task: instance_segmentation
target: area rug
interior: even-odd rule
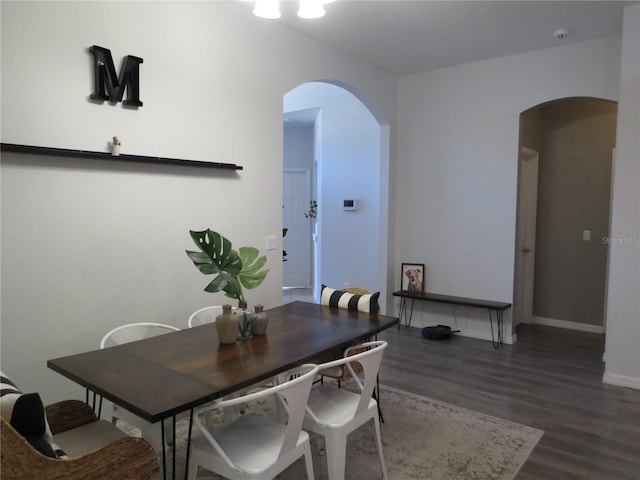
[[[423,479],[428,480],[512,480],[544,433],[540,430],[386,386],[381,386],[381,405],[385,421],[382,425],[383,449],[389,480]],[[369,480],[380,477],[380,467],[376,449],[373,425],[368,423],[348,436],[346,480]],[[319,453],[319,440],[312,434],[312,444],[315,480],[327,480],[326,458]],[[185,452],[184,443],[188,426],[187,420],[181,420],[177,427],[178,446],[176,456],[177,468],[183,473]],[[306,478],[303,460],[299,460],[276,478],[280,480],[300,480]],[[263,402],[249,406],[248,410],[271,413],[275,411],[273,404]],[[197,480],[222,478],[201,469]],[[210,422],[213,427],[221,421],[221,417],[214,417]],[[201,437],[194,427],[194,439]]]

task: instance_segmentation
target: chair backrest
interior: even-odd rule
[[[286,428],[283,441],[278,457],[273,459],[274,464],[281,458],[296,447],[299,435],[303,424],[306,406],[313,381],[318,371],[318,366],[313,364],[305,364],[285,373],[284,378],[288,379],[282,383],[245,395],[206,405],[195,410],[194,421],[208,441],[229,466],[236,471],[241,471],[227,455],[204,424],[200,414],[215,409],[225,408],[246,403],[253,400],[272,395],[276,395],[278,400],[288,415],[286,421]]]
[[[372,396],[382,358],[383,351],[388,345],[386,341],[371,341],[350,347],[345,350],[343,358],[322,364],[318,366],[320,370],[340,366],[346,367],[356,382],[361,392],[361,396],[356,411],[355,416],[366,409]],[[362,372],[353,369],[352,362],[357,362],[362,368]],[[353,350],[361,350],[366,350],[353,354]],[[360,378],[360,373],[362,373],[364,378]]]
[[[164,324],[145,322],[122,325],[113,329],[104,336],[100,344],[100,349],[127,343],[134,341],[152,337],[180,330],[179,328]]]
[[[222,306],[210,306],[199,309],[191,314],[188,320],[188,327],[190,328],[208,323],[212,323],[216,321],[217,316],[219,316],[223,311]]]

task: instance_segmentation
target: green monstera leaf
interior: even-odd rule
[[[258,257],[259,253],[258,249],[251,247],[240,247],[239,254],[242,264],[242,269],[239,275],[240,284],[249,290],[257,287],[264,281],[269,270],[260,270],[266,265],[266,256],[262,256]]]
[[[260,285],[264,280],[269,270],[261,270],[266,263],[266,256],[259,257],[259,251],[252,247],[241,247],[238,252],[233,249],[230,241],[217,232],[208,229],[203,231],[190,231],[190,235],[200,251],[194,251],[186,250],[187,255],[204,275],[217,275],[203,290],[213,293],[223,291],[227,296],[244,302],[243,288],[252,289]]]

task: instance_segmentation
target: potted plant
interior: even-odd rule
[[[238,300],[240,306],[246,307],[247,303],[242,288],[251,289],[258,287],[264,280],[269,270],[262,269],[266,263],[266,256],[259,256],[259,250],[253,247],[240,247],[237,251],[232,248],[232,243],[226,238],[217,232],[208,229],[203,231],[190,231],[190,235],[200,251],[185,250],[188,256],[201,273],[208,275],[216,275],[213,279],[203,290],[214,293],[224,291],[226,296]]]

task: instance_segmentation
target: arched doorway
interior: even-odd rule
[[[311,82],[300,85],[284,96],[284,163],[283,226],[297,225],[310,237],[309,260],[311,288],[317,300],[322,283],[338,288],[350,285],[358,285],[381,293],[381,299],[386,297],[387,234],[388,230],[389,148],[388,126],[381,123],[353,89],[326,82]],[[287,285],[287,279],[298,278],[293,254],[300,255],[298,234],[289,230],[283,242],[287,255],[284,270],[285,287],[295,285]],[[292,194],[291,186],[300,184],[296,179],[310,179],[309,196]],[[317,202],[316,216],[311,215],[313,208],[309,202]],[[352,207],[345,206],[345,202],[353,201]]]
[[[605,332],[605,303],[607,288],[608,250],[612,162],[616,135],[617,103],[593,98],[568,98],[539,105],[522,113],[520,119],[520,151],[529,153],[520,155],[518,211],[516,239],[514,297],[514,326],[523,323],[533,323],[598,333]],[[525,191],[535,182],[535,205],[528,209]],[[526,166],[532,156],[539,155],[537,178],[532,178],[526,173],[537,170]],[[527,258],[534,270],[529,285],[526,280]],[[527,224],[535,226],[533,240],[526,241]],[[527,218],[527,211],[536,218]]]

